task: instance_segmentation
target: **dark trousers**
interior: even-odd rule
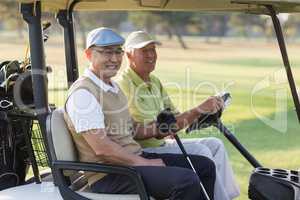
[[[201,191],[199,183],[199,179],[200,179],[211,199],[213,200],[215,178],[216,174],[216,170],[213,161],[205,157],[193,155],[190,156],[198,175],[197,175],[191,170],[189,165],[183,155],[175,154],[166,154],[144,153],[143,152],[142,157],[152,159],[161,158],[168,167],[150,166],[138,166],[134,167],[141,175],[147,191],[149,195],[150,195],[156,199],[185,200],[205,200],[204,194]],[[96,193],[132,194],[136,194],[137,193],[135,184],[125,176],[113,174],[109,174],[91,186],[92,191]]]

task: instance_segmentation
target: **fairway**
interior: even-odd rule
[[[263,166],[275,168],[300,169],[300,126],[297,120],[285,73],[276,41],[266,42],[249,41],[243,40],[234,41],[225,40],[220,43],[206,43],[200,39],[190,38],[186,41],[190,49],[186,50],[181,49],[176,40],[166,40],[161,38],[162,46],[158,46],[158,61],[155,73],[167,88],[169,94],[179,110],[183,111],[198,104],[206,97],[222,91],[229,91],[233,98],[232,103],[223,114],[223,121],[232,130],[240,141],[258,160]],[[58,106],[62,106],[66,96],[66,79],[64,51],[61,37],[52,37],[46,45],[46,64],[53,68],[53,73],[49,74],[49,102],[54,103]],[[241,188],[241,196],[237,199],[242,200],[247,199],[248,180],[252,169],[250,165],[225,138],[214,129],[208,129],[201,131],[195,131],[189,135],[182,134],[181,137],[217,137],[223,140],[228,150],[237,180]],[[8,59],[23,59],[25,46],[22,42],[14,42],[10,43],[1,39],[0,48],[7,50],[1,52],[1,61]],[[300,44],[288,44],[288,51],[296,83],[300,88],[300,60],[299,56]],[[87,65],[82,50],[78,49],[77,54],[81,73]],[[126,65],[126,60],[124,59],[122,70]]]

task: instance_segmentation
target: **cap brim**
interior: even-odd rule
[[[148,41],[144,41],[146,42],[139,43],[135,45],[130,46],[126,47],[125,45],[125,49],[139,49],[144,47],[148,45],[149,44],[153,43],[157,45],[161,45],[161,42],[154,40],[150,40]]]
[[[92,46],[102,47],[113,46],[119,46],[117,45],[121,46],[125,43],[115,42],[117,43],[112,43],[98,44],[93,44],[86,48],[87,49],[91,47]]]

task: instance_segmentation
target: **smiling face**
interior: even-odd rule
[[[91,47],[87,49],[86,49],[85,53],[87,58],[90,62],[91,63],[90,68],[97,76],[105,82],[109,83],[111,78],[116,75],[121,66],[123,54],[123,51],[120,45],[117,45],[113,46],[101,47],[95,46]]]
[[[157,57],[156,49],[156,45],[153,43],[151,43],[140,49],[134,49],[130,52],[127,53],[127,55],[130,65],[136,73],[140,75],[143,78],[149,76],[149,75],[155,68]]]

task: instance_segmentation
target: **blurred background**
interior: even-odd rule
[[[183,111],[199,103],[208,96],[225,90],[230,92],[233,97],[232,105],[227,109],[223,115],[224,122],[236,135],[240,142],[265,166],[275,168],[300,169],[300,131],[285,73],[271,20],[268,16],[261,16],[237,13],[164,12],[128,12],[113,11],[109,12],[75,12],[74,17],[76,29],[77,51],[80,74],[88,64],[83,55],[86,35],[91,29],[102,26],[113,28],[125,37],[132,31],[144,29],[163,44],[157,48],[158,58],[155,74],[161,79],[173,101],[179,110]],[[49,86],[49,103],[55,103],[58,107],[63,105],[66,97],[67,86],[62,29],[56,20],[54,14],[45,13],[42,21],[50,21],[52,25],[47,32],[49,38],[45,45],[46,64],[52,67],[52,73],[48,74]],[[18,11],[18,5],[13,2],[0,0],[0,62],[7,60],[24,60],[28,43],[28,36],[27,27]],[[300,86],[300,14],[280,14],[280,19],[287,44],[289,56],[296,84]],[[250,165],[217,130],[212,128],[202,131],[196,131],[189,135],[182,134],[181,137],[217,137],[223,140],[228,151],[242,194],[238,199],[247,199],[247,187],[250,174],[253,169]],[[126,67],[126,62],[124,58],[122,69]]]
[[[175,38],[182,48],[189,48],[186,41],[185,37],[201,37],[206,43],[215,42],[221,43],[222,41],[230,38],[259,39],[269,41],[274,37],[273,27],[271,20],[268,16],[264,16],[236,13],[210,13],[188,12],[160,12],[156,11],[150,12],[135,12],[113,11],[107,12],[89,12],[75,13],[74,17],[76,22],[78,38],[82,46],[84,46],[85,36],[88,31],[96,26],[108,26],[122,33],[127,33],[134,30],[142,29],[154,35],[163,35],[169,39]],[[26,35],[26,25],[18,12],[18,4],[7,0],[2,0],[0,3],[0,31],[2,38],[9,37],[22,40]],[[286,38],[290,42],[296,42],[300,35],[300,14],[280,14],[279,16]],[[44,19],[54,23],[50,34],[61,34],[61,29],[57,23],[54,14],[44,14]]]

